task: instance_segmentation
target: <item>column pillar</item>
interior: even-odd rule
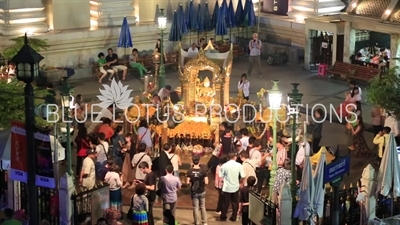
[[[224,101],[219,103],[222,105],[230,104],[229,103],[230,93],[229,89],[230,79],[230,74],[229,76],[225,76],[225,80],[223,85],[224,87],[223,100]]]
[[[98,27],[121,26],[123,19],[126,15],[129,26],[130,25],[134,25],[136,22],[136,18],[134,15],[134,2],[132,5],[132,0],[112,0],[114,1],[106,0],[90,0],[90,18],[91,26]]]
[[[333,63],[330,65],[334,65],[335,61],[336,63],[337,51],[337,28],[336,31],[333,35],[333,41],[331,47],[332,45],[332,59],[331,63]]]
[[[349,63],[350,63],[350,56],[354,54],[355,54],[355,33],[356,33],[355,29],[352,29],[351,24],[351,22],[345,22],[344,37],[344,42],[343,61]]]
[[[311,30],[306,27],[305,32],[305,44],[304,61],[304,68],[307,70],[311,70],[310,66],[311,58],[310,52],[311,50],[311,40],[310,42],[311,34]]]
[[[400,57],[400,47],[399,49],[400,41],[400,35],[398,34],[391,34],[390,47],[390,58],[396,58]],[[399,67],[400,65],[400,61],[396,59],[397,60],[390,60],[390,68]]]
[[[89,1],[83,0],[85,1],[79,0],[67,0],[69,1],[61,0],[43,0],[46,7],[47,21],[47,25],[48,23],[50,29],[55,30],[71,29],[88,28],[90,27],[90,5]]]
[[[45,8],[41,0],[18,1],[16,0],[3,0],[0,6],[0,17],[2,18],[0,21],[0,34],[5,36],[22,35],[27,32],[32,34],[37,33],[43,33],[48,31],[48,26],[44,23],[46,19],[46,15],[44,11]]]

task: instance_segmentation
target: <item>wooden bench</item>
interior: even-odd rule
[[[153,59],[153,51],[155,50],[145,50],[138,53],[139,57],[138,63],[139,63],[143,64],[146,69],[149,70],[154,70],[155,67]],[[119,58],[117,63],[120,65],[125,65],[128,69],[128,74],[132,74],[139,77],[139,71],[135,68],[130,67],[129,62],[129,55],[125,55],[120,58]],[[166,66],[164,67],[172,67],[176,72],[177,68],[177,64],[178,52],[167,53],[167,60],[164,65]],[[99,68],[98,62],[94,62],[92,66],[92,71],[94,80],[95,79],[99,79],[99,78],[101,74]]]
[[[368,81],[372,79],[374,77],[380,74],[380,69],[378,68],[369,67],[365,66],[356,65],[355,73],[353,74],[349,74],[347,77],[348,80],[353,79],[357,80]]]
[[[345,78],[351,74],[354,74],[355,72],[355,65],[348,63],[338,61],[337,60],[333,66],[332,66],[327,70],[328,74],[343,76]]]
[[[233,56],[236,57],[241,57],[246,55],[246,53],[244,49],[238,45],[236,44],[234,44],[233,47]],[[230,49],[230,44],[226,45],[222,45],[218,47],[220,48],[218,49],[220,53],[225,53],[229,51]]]

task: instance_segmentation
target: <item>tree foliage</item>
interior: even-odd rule
[[[378,76],[374,77],[370,83],[370,85],[367,89],[367,93],[368,101],[374,105],[384,109],[392,112],[396,115],[400,115],[400,77],[398,68],[393,68],[388,71],[388,73]]]
[[[11,120],[25,121],[25,107],[24,90],[25,84],[21,82],[13,82],[8,84],[4,81],[0,81],[0,128],[6,129],[10,128],[10,124]],[[47,90],[34,87],[35,101],[35,106],[46,103],[44,99],[48,94]],[[48,123],[43,119],[37,116],[35,119],[37,125],[43,127],[48,126]]]
[[[10,46],[5,48],[2,52],[2,55],[8,60],[12,59],[18,52],[24,44],[24,36],[21,36],[16,38],[10,39],[10,40],[14,42],[14,44]],[[32,38],[28,38],[28,42],[31,48],[32,47],[35,51],[39,52],[47,49],[49,46],[47,42],[47,40],[43,39]]]

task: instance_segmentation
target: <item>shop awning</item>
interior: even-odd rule
[[[7,131],[0,131],[0,168],[4,170],[9,170],[10,166],[11,152],[11,134],[10,130],[5,130]],[[55,154],[55,150],[57,147],[58,153],[58,161],[61,161],[65,159],[65,149],[58,141],[56,145],[56,140],[54,136],[50,135],[50,141],[52,152],[53,160],[53,164],[56,160]]]
[[[1,169],[4,170],[9,170],[10,166],[11,150],[11,135],[10,130],[6,130],[4,131],[0,131],[0,161]]]

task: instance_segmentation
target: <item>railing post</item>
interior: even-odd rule
[[[75,191],[75,185],[74,187],[73,177],[66,173],[60,178],[59,197],[59,213],[60,225],[67,225],[74,224],[73,217],[73,210],[74,208],[71,197]]]
[[[365,214],[367,218],[365,218],[369,221],[374,220],[375,216],[376,217],[375,213],[376,207],[376,200],[374,190],[375,174],[375,170],[370,164],[364,168],[361,179],[361,189],[359,194],[357,197],[357,201],[363,204],[365,208]]]
[[[282,225],[291,224],[292,218],[292,199],[290,189],[290,187],[286,182],[282,188],[281,194],[279,197],[279,218],[277,218],[278,224]]]

